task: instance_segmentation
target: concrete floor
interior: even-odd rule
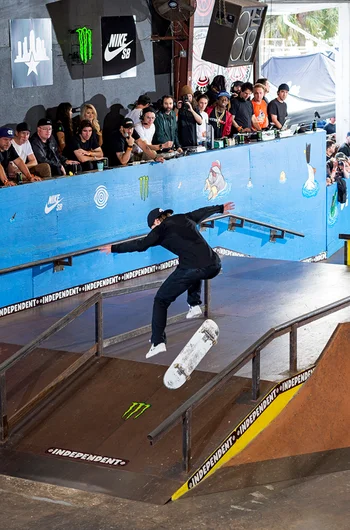
[[[81,491],[0,476],[1,512],[0,528],[4,530],[185,530],[203,529],[216,530],[349,530],[350,522],[350,470],[316,477],[297,483],[282,483],[255,488],[179,500],[164,506],[149,505],[133,501],[122,501],[112,497],[87,493]]]

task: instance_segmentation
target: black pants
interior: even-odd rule
[[[178,267],[166,280],[159,289],[154,300],[152,320],[152,335],[151,342],[155,345],[166,341],[166,337],[165,330],[167,318],[167,310],[169,306],[178,296],[187,291],[187,301],[190,306],[200,305],[202,303],[200,297],[202,280],[211,279],[218,275],[221,269],[221,263],[219,257],[215,264],[203,268],[193,269],[186,269]]]

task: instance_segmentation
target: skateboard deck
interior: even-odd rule
[[[217,325],[213,320],[207,319],[203,323],[192,337],[173,362],[164,375],[163,381],[165,386],[170,389],[176,389],[181,387],[190,377],[190,375],[213,345],[216,344],[219,334],[219,329]]]

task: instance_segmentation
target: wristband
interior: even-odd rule
[[[241,126],[238,127],[238,132],[242,131],[243,127]]]
[[[132,150],[132,147],[131,146],[127,146],[127,150]]]

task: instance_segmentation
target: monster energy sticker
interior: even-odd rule
[[[86,64],[92,57],[92,30],[84,26],[75,30],[78,35],[79,43],[79,53],[81,61]]]
[[[135,420],[136,419],[144,413],[147,409],[151,407],[151,406],[152,405],[141,402],[132,402],[131,406],[125,412],[122,417],[126,420],[131,418],[132,416]]]
[[[140,192],[140,196],[143,201],[144,201],[148,198],[149,192],[149,177],[147,176],[141,176],[140,178],[139,176]]]

